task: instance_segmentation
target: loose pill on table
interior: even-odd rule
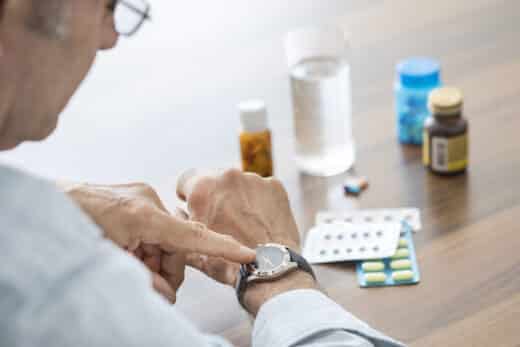
[[[395,260],[390,263],[390,266],[392,270],[398,270],[411,269],[412,265],[411,261],[407,259],[404,259],[400,260]]]
[[[414,274],[412,271],[408,270],[403,270],[405,271],[399,271],[393,272],[392,277],[394,280],[395,281],[408,281],[413,279]]]
[[[399,242],[398,246],[401,247],[407,247],[408,245],[408,240],[404,238],[401,238],[399,241]]]
[[[391,258],[394,259],[408,258],[410,253],[409,254],[409,250],[406,248],[398,248],[396,252]]]
[[[384,268],[384,263],[382,262],[364,262],[362,265],[362,267],[363,271],[368,272],[379,272],[383,270]]]
[[[344,189],[345,193],[349,195],[353,195],[357,196],[361,194],[364,190],[368,188],[368,182],[366,178],[364,177],[349,177],[345,180],[344,185]]]
[[[365,274],[365,281],[368,283],[382,283],[386,281],[386,274],[382,272],[376,272],[374,273],[369,273]]]

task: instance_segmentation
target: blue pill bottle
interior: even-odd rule
[[[395,91],[398,136],[400,143],[407,144],[421,145],[423,140],[423,126],[425,119],[429,117],[430,113],[428,109],[428,95],[432,90],[441,86],[440,69],[440,65],[436,60],[423,57],[414,57],[402,61],[397,64],[396,69],[397,74],[394,87]]]

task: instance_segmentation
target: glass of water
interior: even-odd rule
[[[308,174],[318,176],[329,176],[341,173],[351,168],[355,160],[355,153],[351,122],[352,114],[350,65],[348,54],[348,43],[343,31],[338,28],[314,28],[302,29],[290,32],[286,37],[285,46],[290,74],[296,143],[296,158],[297,164],[301,171]]]

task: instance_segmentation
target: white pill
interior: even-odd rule
[[[383,270],[384,268],[384,263],[382,262],[364,262],[362,265],[362,267],[363,271],[368,272],[379,272]]]
[[[392,277],[394,280],[395,281],[408,281],[413,279],[414,274],[412,271],[408,270],[403,270],[405,271],[399,271],[393,272]]]
[[[395,260],[390,263],[390,265],[391,269],[395,270],[399,270],[410,269],[412,266],[412,264],[410,260],[406,259],[401,259],[403,260]]]
[[[368,273],[364,275],[366,283],[382,283],[386,281],[386,274],[382,272],[377,272],[373,273]]]
[[[393,259],[397,259],[408,258],[410,254],[408,249],[406,248],[398,248],[396,252],[391,258]]]

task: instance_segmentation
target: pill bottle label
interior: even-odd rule
[[[273,176],[273,160],[272,155],[271,134],[269,130],[257,133],[242,133],[240,136],[240,143],[242,163],[242,171],[255,173],[263,177],[269,177]]]
[[[430,165],[430,145],[429,134],[427,129],[424,129],[423,134],[423,165],[427,167]]]
[[[459,171],[466,168],[468,160],[467,135],[466,134],[459,136],[450,138],[432,137],[431,144],[431,153],[432,151],[431,165],[432,169],[436,171],[449,173]]]

